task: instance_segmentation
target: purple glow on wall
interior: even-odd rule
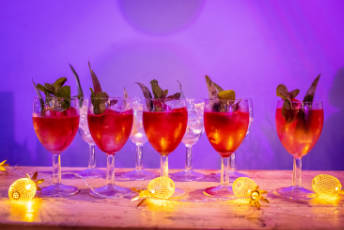
[[[67,76],[76,94],[76,85],[67,64],[72,63],[79,73],[84,89],[88,89],[91,83],[86,61],[90,60],[105,89],[113,95],[120,95],[125,86],[131,96],[141,96],[135,81],[147,82],[156,77],[163,87],[176,91],[178,87],[176,80],[182,81],[186,96],[202,98],[208,97],[203,75],[208,74],[223,87],[235,89],[239,97],[252,97],[254,105],[254,120],[250,133],[236,153],[238,169],[290,169],[292,159],[279,142],[275,129],[274,114],[276,98],[275,87],[280,83],[284,83],[290,88],[299,88],[302,96],[318,72],[322,74],[315,99],[324,101],[325,119],[323,132],[316,146],[304,159],[304,168],[309,169],[344,169],[342,143],[344,139],[344,45],[343,41],[344,1],[321,1],[217,1],[196,0],[190,1],[165,1],[161,4],[154,0],[134,1],[80,1],[54,0],[20,1],[3,1],[0,21],[2,54],[0,58],[2,83],[0,87],[1,114],[0,129],[0,159],[8,159],[11,164],[26,165],[50,165],[50,155],[39,143],[33,130],[31,117],[34,92],[31,81],[33,76],[37,82],[49,82],[62,75]],[[203,135],[193,149],[195,168],[219,168],[219,157]],[[62,157],[63,166],[87,166],[87,145],[78,135]],[[135,162],[135,146],[129,141],[118,155],[116,164],[120,167],[133,167]],[[144,147],[144,166],[149,167],[159,167],[159,156],[147,143]],[[181,145],[170,156],[170,167],[175,168],[184,168],[185,148]],[[98,165],[105,166],[105,155],[98,150],[97,155]]]

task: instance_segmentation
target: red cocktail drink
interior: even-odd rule
[[[296,158],[300,158],[307,154],[314,146],[319,138],[322,130],[323,124],[324,114],[322,109],[312,109],[307,112],[304,116],[299,116],[300,111],[296,110],[294,112],[294,119],[288,123],[282,114],[282,109],[277,107],[276,114],[276,127],[278,136],[285,149]]]
[[[249,112],[238,111],[231,112],[216,112],[208,111],[204,113],[204,125],[207,136],[209,141],[215,150],[223,157],[228,157],[239,147],[245,136],[248,128],[249,120]]]
[[[34,114],[32,120],[33,118],[33,123],[34,129],[39,140],[44,147],[50,152],[54,154],[59,154],[63,151],[70,145],[76,134],[78,130],[79,120],[79,114],[74,108],[70,108],[63,112],[47,111],[43,114]]]
[[[277,133],[280,140],[285,149],[293,156],[293,169],[292,186],[281,188],[277,190],[277,194],[282,196],[282,197],[294,200],[306,200],[310,199],[311,191],[302,187],[302,157],[306,155],[314,146],[320,137],[323,125],[324,113],[322,103],[316,102],[302,102],[297,100],[293,100],[288,107],[283,107],[286,102],[278,101],[275,116]]]
[[[110,109],[106,109],[103,113],[99,114],[88,114],[88,123],[91,135],[93,139],[99,148],[104,152],[108,154],[114,154],[120,150],[124,145],[127,141],[130,135],[131,130],[133,121],[133,113],[132,109],[121,112],[118,112]]]
[[[171,152],[175,150],[181,141],[185,133],[187,125],[188,117],[185,100],[174,99],[170,100],[160,99],[148,99],[143,111],[143,124],[146,135],[148,140],[155,150],[161,155],[160,170],[160,176],[168,176],[168,156]]]
[[[32,117],[34,130],[40,142],[48,151],[52,153],[52,163],[53,167],[52,180],[53,184],[43,188],[41,194],[44,196],[56,196],[63,197],[73,195],[79,192],[78,188],[68,185],[61,184],[61,162],[60,155],[70,145],[78,130],[79,126],[79,114],[78,99],[74,97],[70,98],[61,98],[50,95],[49,98],[44,99],[42,98],[37,98],[34,100],[33,113]]]
[[[93,196],[101,198],[113,198],[127,196],[132,196],[133,194],[130,189],[115,185],[115,154],[122,149],[129,138],[133,123],[133,113],[131,101],[125,98],[101,97],[95,97],[90,100],[87,118],[88,118],[88,126],[92,137],[95,143],[102,151],[106,153],[107,157],[106,185],[98,188],[93,189],[89,192]]]
[[[246,135],[249,124],[250,116],[250,105],[248,99],[226,100],[214,99],[212,100],[206,100],[205,104],[204,119],[204,126],[207,137],[212,146],[221,156],[221,184],[218,186],[208,188],[203,192],[207,195],[220,198],[227,197],[233,197],[233,193],[229,181],[229,176],[231,164],[230,157],[234,152],[239,147]]]
[[[170,111],[162,112],[157,112],[143,111],[143,119],[144,129],[147,137],[149,141],[155,150],[161,155],[166,156],[177,148],[183,137],[187,126],[187,108],[178,108]]]

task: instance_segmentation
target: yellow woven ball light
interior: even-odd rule
[[[168,199],[173,196],[173,195],[175,191],[175,184],[173,180],[168,177],[159,177],[150,181],[147,187],[147,189],[151,196],[152,197],[160,199]]]
[[[234,181],[232,186],[233,192],[236,197],[246,198],[250,196],[252,191],[256,189],[257,185],[256,182],[251,179],[247,177],[240,177]]]
[[[330,175],[324,174],[320,174],[316,176],[315,176],[312,181],[312,188],[316,194],[321,195],[333,196],[338,195],[341,193],[342,193],[342,185],[339,180],[335,177]]]
[[[36,184],[34,181],[28,178],[22,178],[17,180],[11,184],[8,191],[8,195],[10,200],[23,201],[27,201],[31,200],[35,197],[37,189]]]

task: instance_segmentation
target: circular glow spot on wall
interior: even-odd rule
[[[154,35],[169,35],[181,31],[193,23],[198,16],[203,6],[204,0],[167,0],[163,1],[159,0],[119,0],[118,2],[120,11],[127,22],[137,30],[144,33]]]

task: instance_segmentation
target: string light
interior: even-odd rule
[[[12,183],[9,188],[8,193],[9,199],[12,200],[28,201],[34,198],[37,190],[35,182],[33,181],[29,178],[21,178]]]
[[[315,176],[312,181],[312,188],[317,195],[330,196],[337,196],[341,193],[343,193],[342,189],[342,185],[339,180],[335,177],[330,175],[324,174],[320,174],[316,176]]]
[[[27,173],[27,178],[21,178],[13,182],[10,186],[8,191],[8,195],[10,200],[21,201],[28,201],[32,200],[35,196],[37,191],[41,189],[37,186],[40,184],[45,180],[41,179],[37,179],[39,173],[35,172],[31,178]]]
[[[242,199],[249,199],[249,204],[259,209],[260,209],[261,205],[260,201],[265,201],[263,202],[269,203],[269,201],[262,195],[267,193],[266,191],[262,190],[260,190],[258,185],[257,185],[255,181],[247,177],[239,177],[233,182],[232,189],[235,196]]]
[[[139,206],[148,198],[153,198],[167,200],[172,197],[175,191],[175,184],[173,180],[168,177],[164,176],[162,177],[158,177],[150,181],[147,187],[147,190],[143,190],[139,192],[139,195],[133,198],[132,201],[135,201],[141,199],[137,206]]]
[[[9,166],[6,162],[8,160],[3,160],[5,161],[0,162],[0,171],[5,172],[6,172],[7,168],[6,170],[6,167]]]

